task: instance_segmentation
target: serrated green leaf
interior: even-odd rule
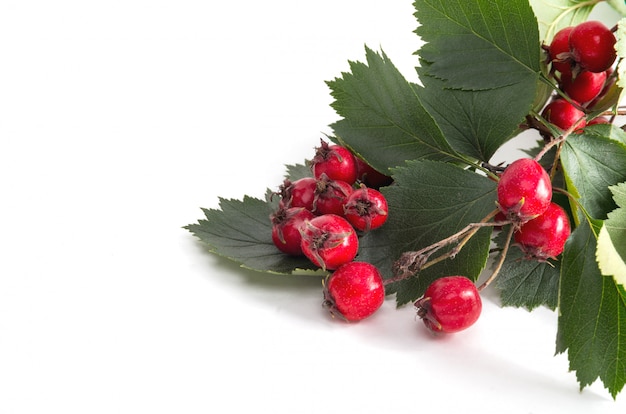
[[[596,236],[587,221],[583,221],[568,240],[563,254],[560,285],[558,331],[556,345],[557,353],[567,352],[571,370],[576,371],[576,376],[581,388],[590,385],[599,377],[614,398],[621,391],[626,381],[626,292],[611,278],[602,276],[595,258],[596,246]]]
[[[386,257],[380,257],[381,262],[386,261],[382,267],[388,271],[393,263],[403,252],[419,250],[455,233],[471,223],[479,222],[495,209],[495,183],[489,179],[473,172],[448,163],[420,160],[416,160],[394,170],[394,185],[382,189],[389,203],[389,217],[379,238],[365,241],[362,246],[365,250],[377,244],[387,244]],[[418,276],[391,285],[388,292],[396,292],[397,305],[403,305],[418,298],[432,280],[447,275],[463,275],[476,280],[485,266],[489,252],[491,229],[484,229],[477,233],[467,244],[455,258],[445,260],[420,272]]]
[[[626,183],[622,183],[618,185],[610,187],[613,196],[618,208],[610,213],[601,230],[598,239],[598,245],[596,255],[598,263],[603,275],[613,277],[617,283],[624,287],[626,286]]]
[[[476,91],[470,91],[447,89],[446,82],[421,73],[420,77],[424,86],[423,88],[416,86],[423,104],[435,119],[446,137],[456,151],[482,161],[488,162],[494,154],[502,145],[519,132],[519,126],[531,109],[535,96],[536,82],[520,82],[504,88]]]
[[[227,258],[238,263],[243,267],[262,272],[282,274],[302,273],[309,274],[318,274],[314,265],[305,258],[289,256],[279,251],[274,245],[271,238],[271,222],[269,217],[272,211],[270,205],[265,201],[247,196],[242,200],[220,199],[220,209],[202,209],[206,218],[184,227],[205,243],[211,252]]]
[[[530,311],[540,306],[545,306],[553,310],[557,308],[560,267],[560,262],[540,262],[536,260],[526,258],[524,253],[519,248],[512,246],[509,251],[495,283],[495,287],[499,290],[502,304],[503,306],[522,307]]]
[[[626,181],[626,133],[619,128],[611,125],[596,125],[584,129],[583,133],[570,135],[563,146],[561,153],[561,160],[569,192],[579,197],[579,202],[592,217],[601,220],[606,218],[608,213],[617,207],[608,187]]]
[[[311,177],[313,174],[308,161],[306,161],[302,164],[286,165],[286,169],[285,178],[286,178],[292,181],[295,181],[301,178],[307,177]]]
[[[408,159],[444,159],[454,156],[454,151],[431,116],[424,108],[413,88],[399,72],[384,53],[379,54],[366,47],[367,64],[359,62],[350,62],[351,73],[343,73],[342,77],[327,82],[334,100],[332,106],[343,119],[331,125],[338,140],[350,148],[378,171],[389,174],[389,168],[401,165]]]
[[[587,20],[590,14],[597,2],[590,2],[587,0],[530,0],[529,2],[535,12],[539,24],[540,36],[541,40],[549,44],[555,34],[562,28],[576,25]]]
[[[415,31],[426,43],[418,52],[423,62],[428,63],[427,74],[447,81],[447,88],[470,90],[492,89],[522,83],[536,84],[540,71],[540,45],[538,28],[534,13],[527,0],[418,0],[414,3],[416,10],[415,16],[421,24]]]

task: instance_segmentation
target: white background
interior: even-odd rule
[[[52,1],[4,0],[0,10],[0,413],[241,413],[245,412],[302,413],[404,413],[415,412],[556,413],[625,412],[626,400],[623,394],[614,402],[599,382],[581,392],[564,355],[555,356],[556,314],[546,310],[500,309],[495,292],[486,291],[482,317],[474,327],[456,335],[435,339],[427,333],[409,306],[396,311],[392,297],[372,319],[351,326],[331,319],[321,307],[321,284],[318,278],[272,276],[248,271],[209,253],[183,226],[202,218],[200,207],[217,208],[219,197],[261,196],[282,181],[283,165],[300,162],[309,156],[329,124],[336,120],[326,82],[348,69],[348,61],[364,58],[364,45],[383,49],[409,80],[415,81],[413,53],[419,46],[411,1],[325,0],[304,3],[284,0],[251,1]],[[500,157],[515,156],[510,149]]]

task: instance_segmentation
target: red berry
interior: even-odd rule
[[[357,168],[356,161],[352,153],[345,147],[338,145],[330,145],[321,139],[321,145],[316,149],[316,153],[311,162],[312,169],[314,177],[319,179],[324,174],[333,180],[340,180],[352,184],[356,181],[357,175]]]
[[[288,208],[280,208],[270,217],[272,224],[272,240],[276,247],[281,251],[287,254],[297,256],[302,255],[301,242],[301,230],[304,224],[305,220],[309,220],[315,217],[313,213],[303,207],[292,207]]]
[[[389,185],[392,183],[392,177],[386,175],[378,171],[365,162],[363,159],[356,157],[355,158],[357,166],[357,179],[364,183],[368,187],[378,189],[381,187]]]
[[[325,269],[331,270],[336,269],[340,266],[351,261],[355,258],[358,251],[358,238],[354,229],[346,219],[337,215],[331,214],[326,214],[306,221],[301,231],[302,236],[301,247],[304,255],[310,259],[315,265]]]
[[[429,285],[422,297],[414,303],[418,311],[418,315],[423,321],[427,328],[433,332],[454,333],[467,328],[475,323],[479,317],[482,309],[482,302],[478,291],[474,283],[465,276],[448,276],[437,279]]]
[[[574,77],[570,74],[561,76],[560,84],[561,88],[572,100],[583,103],[591,101],[597,97],[603,91],[607,76],[606,71],[597,73],[583,70]]]
[[[327,308],[333,316],[338,316],[350,322],[358,321],[369,317],[381,307],[384,301],[385,293],[382,276],[376,267],[370,263],[353,261],[345,264],[336,269],[326,280],[324,286],[324,299],[323,306]]]
[[[386,199],[382,193],[374,189],[362,185],[362,187],[354,191],[347,199],[344,207],[346,219],[358,230],[363,231],[367,231],[381,227],[386,222],[388,215],[388,205]]]
[[[558,256],[563,250],[566,241],[570,234],[570,225],[568,216],[564,209],[555,203],[550,203],[548,209],[541,215],[523,224],[516,232],[514,236],[515,240],[529,257],[533,257],[541,261]]]
[[[576,26],[571,32],[569,38],[569,47],[574,60],[584,69],[593,72],[602,72],[608,69],[612,65],[616,58],[616,52],[615,47],[616,39],[612,32],[603,24],[598,21],[586,21]]]
[[[527,221],[543,213],[549,206],[552,196],[552,187],[549,175],[541,165],[533,159],[527,158],[522,158],[513,162],[505,169],[501,175],[497,185],[498,206],[507,219],[523,222]]]
[[[575,130],[582,129],[586,125],[585,113],[564,99],[560,98],[557,98],[547,105],[542,112],[542,116],[550,123],[563,130],[569,130],[573,125]]]
[[[556,33],[549,47],[548,52],[553,68],[563,74],[571,74],[572,70],[573,61],[571,57],[569,43],[569,37],[573,27],[569,26],[562,29]]]
[[[340,216],[344,216],[344,204],[353,191],[353,187],[345,181],[337,180],[332,180],[323,173],[317,181],[313,211],[318,215],[329,214],[335,214]]]
[[[603,116],[599,116],[592,119],[592,120],[587,123],[587,125],[609,124],[611,123],[609,119],[607,117]]]
[[[312,177],[305,177],[292,182],[286,179],[280,189],[281,200],[284,207],[303,207],[313,212],[316,194],[317,184],[317,180]]]

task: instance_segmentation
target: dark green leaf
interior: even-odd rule
[[[495,209],[495,183],[486,177],[447,163],[419,160],[407,162],[407,166],[394,169],[394,185],[382,189],[389,203],[389,218],[384,227],[384,232],[370,240],[364,240],[363,250],[374,249],[376,245],[388,245],[387,249],[378,258],[386,275],[390,274],[391,265],[403,252],[419,250],[455,233],[471,223],[479,222]],[[424,270],[417,276],[391,285],[388,292],[396,292],[398,305],[402,305],[418,298],[432,280],[445,275],[462,275],[476,279],[484,268],[489,253],[491,229],[484,229],[477,233],[467,244],[455,258],[446,260]]]
[[[495,283],[496,287],[500,292],[501,300],[503,306],[521,307],[532,310],[540,306],[545,306],[551,309],[556,309],[558,302],[558,293],[560,270],[560,262],[541,262],[531,259],[527,259],[522,251],[515,246],[511,246]]]
[[[453,148],[458,152],[480,160],[488,162],[496,151],[513,136],[519,132],[519,127],[524,121],[532,106],[535,95],[535,82],[520,82],[505,88],[476,91],[446,89],[446,82],[427,75],[420,75],[424,88],[416,87],[424,106],[435,119]]]
[[[310,262],[304,258],[288,256],[279,251],[274,245],[271,238],[271,226],[270,215],[272,210],[269,204],[265,201],[246,196],[243,200],[220,199],[220,209],[203,209],[206,219],[200,220],[195,224],[191,224],[185,227],[207,245],[208,249],[213,253],[226,257],[241,264],[242,267],[264,272],[283,274],[290,274],[300,270],[310,271],[316,269]]]
[[[622,183],[613,187],[609,187],[619,208],[608,214],[608,218],[605,222],[605,226],[616,250],[623,262],[626,262],[626,183]]]
[[[423,107],[415,91],[384,54],[381,55],[366,47],[367,64],[356,62],[350,62],[351,73],[343,73],[341,78],[327,82],[334,100],[332,106],[343,119],[333,124],[332,127],[338,140],[349,147],[379,171],[389,175],[389,168],[401,165],[408,159],[445,159],[454,153],[434,120]]]
[[[561,160],[567,184],[568,191],[579,198],[579,201],[591,217],[598,219],[605,219],[608,213],[616,208],[612,195],[608,187],[626,181],[626,133],[619,128],[608,125],[598,125],[586,128],[582,134],[573,134],[568,137],[562,149]]]
[[[538,27],[534,13],[527,0],[418,0],[414,3],[417,10],[415,14],[421,24],[415,32],[427,43],[418,52],[424,62],[430,63],[426,73],[437,78],[446,80],[448,88],[472,90],[491,89],[521,83],[531,85],[534,90],[540,71],[540,46]]]
[[[587,221],[583,221],[568,240],[563,256],[561,273],[558,330],[556,346],[557,354],[567,351],[571,370],[575,371],[581,388],[591,384],[599,377],[614,399],[626,383],[626,292],[618,285],[612,277],[602,276],[595,259],[596,245],[596,236]]]

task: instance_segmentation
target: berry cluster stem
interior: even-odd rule
[[[490,221],[500,211],[497,209],[490,213],[479,222],[469,224],[456,233],[417,251],[404,252],[394,264],[394,277],[385,280],[385,285],[387,285],[407,279],[416,275],[423,270],[447,259],[455,257],[467,243],[481,228],[488,227],[492,227],[510,224],[510,221],[498,222]],[[448,251],[430,260],[432,255],[441,249],[452,244],[457,244]]]

